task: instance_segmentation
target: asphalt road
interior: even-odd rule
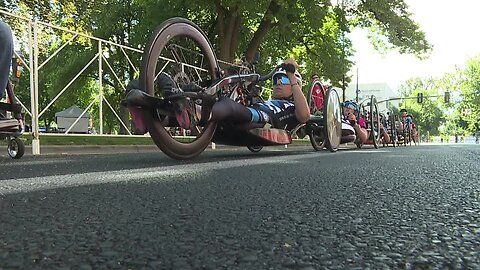
[[[182,162],[171,160],[158,151],[111,154],[26,156],[18,161],[0,156],[3,172],[0,176],[0,269],[317,269],[480,269],[480,145],[424,145],[413,147],[349,150],[344,149],[336,153],[313,152],[310,147],[268,148],[255,155],[244,149],[209,150],[196,159]]]

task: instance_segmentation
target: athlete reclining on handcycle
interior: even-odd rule
[[[366,123],[364,119],[359,116],[359,107],[357,103],[353,100],[349,100],[344,102],[343,107],[342,130],[342,138],[354,135],[356,137],[355,142],[362,144],[366,142],[368,138],[368,134],[366,128]]]
[[[211,113],[211,120],[219,122],[223,121],[227,121],[235,125],[244,127],[246,129],[262,127],[269,122],[274,128],[285,129],[293,129],[298,125],[307,122],[310,118],[310,110],[306,99],[302,91],[302,80],[301,76],[296,69],[298,66],[294,59],[287,59],[275,72],[272,77],[273,87],[273,99],[269,101],[264,101],[256,103],[251,106],[247,107],[227,97],[223,97],[213,105]],[[175,92],[175,83],[168,74],[162,73],[159,77],[159,84],[166,95]]]

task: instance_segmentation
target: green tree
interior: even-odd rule
[[[302,73],[310,75],[315,72],[330,80],[335,86],[345,86],[350,80],[344,77],[352,65],[349,57],[353,54],[351,42],[346,34],[355,26],[370,29],[372,40],[375,44],[383,44],[384,48],[398,48],[401,53],[413,53],[422,58],[431,48],[418,25],[412,20],[404,0],[373,0],[355,1],[343,0],[332,7],[331,0],[243,0],[207,0],[191,1],[169,0],[103,0],[81,1],[77,0],[43,1],[19,0],[16,5],[27,14],[33,14],[38,18],[66,28],[137,48],[143,48],[152,29],[167,18],[177,16],[189,18],[205,30],[212,41],[220,59],[230,62],[244,54],[250,61],[256,53],[260,51],[263,65],[259,65],[260,71],[270,70],[279,60],[294,56],[302,65]],[[119,104],[123,86],[107,71],[103,78],[107,86],[112,88],[105,91],[115,110],[120,111],[123,119],[129,116]],[[114,73],[118,75],[121,82],[126,82],[136,75],[135,70],[122,59],[122,52],[118,50],[110,52],[110,60],[116,64]],[[72,35],[55,30],[47,33],[51,37],[43,46],[51,53]],[[74,46],[66,46],[67,54],[72,63],[83,63],[96,49],[94,45],[89,52],[75,53],[78,48]],[[56,85],[39,87],[41,89],[59,89],[69,77],[63,72],[52,71],[47,75]],[[86,77],[92,77],[96,69],[93,65]],[[89,80],[84,78],[82,82],[86,85],[91,85]],[[132,56],[137,65],[139,61],[139,56]],[[92,42],[78,38],[77,42]],[[116,122],[114,117],[107,122]],[[77,89],[85,89],[79,85]],[[120,127],[116,124],[113,129]]]
[[[461,88],[461,93],[462,100],[459,107],[459,112],[462,116],[466,123],[466,129],[469,133],[473,133],[480,130],[480,61],[480,55],[467,61],[466,66],[461,75],[462,79]]]
[[[401,105],[401,108],[406,108],[412,115],[420,133],[424,135],[429,134],[432,136],[439,135],[439,128],[444,121],[444,117],[441,99],[439,97],[439,82],[433,78],[426,78],[426,79],[417,77],[408,80],[400,86],[400,91],[403,97],[416,98],[418,93],[424,93],[424,98],[423,103],[419,104],[415,99],[405,99]]]

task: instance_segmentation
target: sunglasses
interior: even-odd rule
[[[282,84],[283,85],[290,84],[290,80],[287,78],[289,77],[283,74],[278,74],[273,77],[273,83],[275,86],[278,82],[278,80],[280,80]]]

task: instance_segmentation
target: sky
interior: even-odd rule
[[[387,83],[395,92],[404,81],[414,77],[440,77],[447,72],[454,72],[456,66],[462,68],[468,59],[480,55],[480,37],[478,27],[480,23],[480,0],[457,0],[453,1],[443,0],[404,0],[410,6],[409,11],[413,14],[412,19],[418,23],[420,27],[426,34],[426,38],[433,46],[433,50],[427,60],[420,60],[412,55],[402,55],[393,51],[383,55],[377,52],[369,42],[365,30],[355,30],[350,34],[356,54],[352,59],[355,63],[350,72],[352,76],[352,83],[356,83],[358,70],[358,84],[377,83]]]

